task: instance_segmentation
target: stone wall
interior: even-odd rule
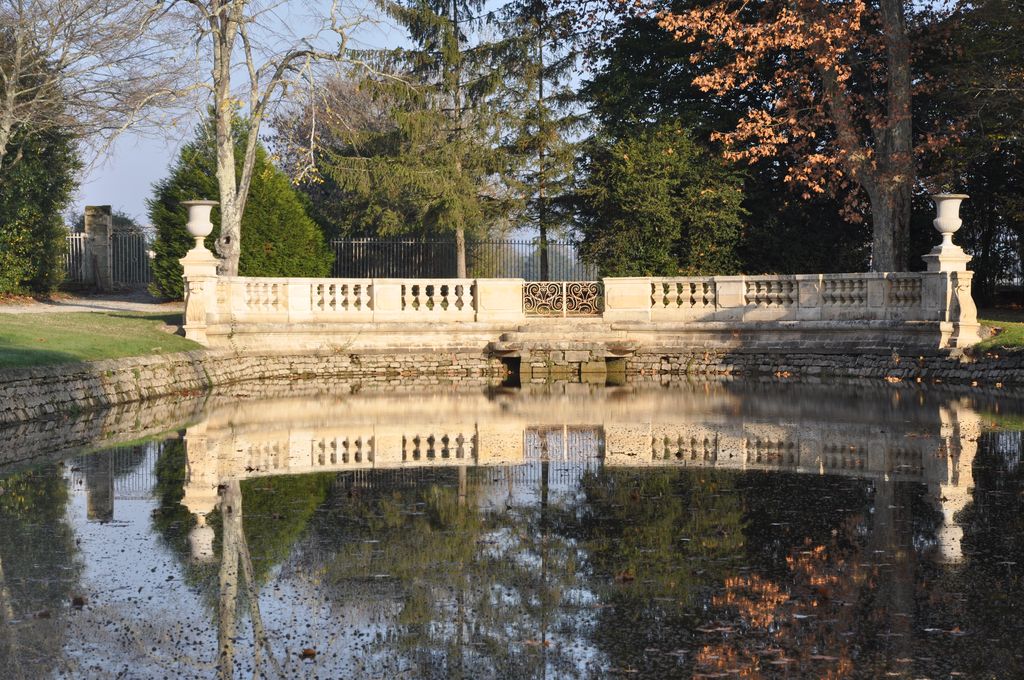
[[[299,381],[352,381],[378,383],[400,383],[410,381],[422,386],[447,380],[487,377],[502,378],[505,370],[500,361],[475,350],[454,350],[445,352],[344,353],[323,355],[241,354],[202,351],[176,354],[0,371],[0,423],[10,423],[169,396],[193,396],[202,394],[211,388],[259,382],[262,389],[291,385]]]
[[[519,366],[522,382],[542,382],[554,379],[579,379],[603,382],[645,376],[711,375],[806,379],[823,378],[863,378],[896,382],[905,381],[993,386],[1024,385],[1024,352],[991,353],[980,356],[937,351],[924,353],[902,354],[890,351],[868,351],[854,354],[821,350],[773,351],[736,349],[727,351],[707,350],[667,350],[659,352],[642,351],[620,359],[606,359],[601,350],[554,351],[546,353],[535,352]]]
[[[992,353],[977,357],[939,352],[904,354],[878,351],[854,354],[820,351],[773,352],[760,350],[639,352],[622,358],[608,358],[602,350],[553,351],[547,355],[536,353],[521,363],[518,358],[505,363],[480,351],[470,349],[446,352],[373,352],[320,355],[240,354],[207,351],[0,371],[0,424],[14,424],[50,416],[67,416],[142,401],[174,397],[184,405],[185,398],[202,400],[208,392],[231,396],[327,392],[367,385],[405,391],[439,385],[495,382],[505,377],[508,369],[519,371],[522,383],[583,379],[601,383],[670,376],[725,376],[809,380],[843,378],[988,386],[1024,386],[1024,352]]]

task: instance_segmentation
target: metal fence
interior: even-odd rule
[[[111,235],[111,255],[112,277],[114,286],[119,287],[135,288],[144,287],[152,281],[152,274],[151,261],[148,254],[151,247],[151,239],[145,233],[131,232],[116,232]]]
[[[64,266],[66,274],[66,281],[77,284],[86,284],[87,271],[86,266],[86,249],[87,235],[83,233],[68,234],[64,262]]]
[[[152,280],[152,270],[149,252],[152,246],[152,238],[149,234],[137,232],[114,232],[108,241],[111,284],[116,288],[141,288],[147,286]],[[95,248],[97,243],[90,244],[89,235],[84,233],[72,233],[67,236],[67,246],[64,257],[65,273],[65,282],[80,285],[99,285],[96,280],[96,274],[93,270],[97,263],[88,260],[97,253],[90,251],[90,247]]]
[[[335,258],[332,275],[341,278],[407,277],[414,278],[454,278],[457,274],[456,244],[453,239],[418,240],[410,239],[374,239],[333,239],[331,243]],[[541,280],[541,261],[540,246],[536,240],[503,240],[469,241],[466,246],[467,275],[476,278],[520,278],[531,281]],[[548,280],[592,280],[598,278],[597,268],[584,262],[580,257],[575,243],[568,241],[548,241],[547,247],[549,268]]]
[[[454,278],[458,274],[455,240],[375,239],[333,239],[331,245],[334,255],[333,276],[340,278]],[[540,247],[536,240],[486,240],[466,243],[467,275],[476,278],[520,278],[530,281],[542,281]],[[150,284],[153,276],[149,253],[153,240],[146,233],[130,232],[115,232],[110,238],[110,257],[112,284],[118,288],[140,288]],[[598,278],[597,268],[581,260],[575,243],[568,241],[549,241],[547,247],[549,268],[547,280],[584,281]],[[91,278],[87,234],[77,233],[68,235],[65,257],[66,280],[70,283],[87,285],[96,283]]]

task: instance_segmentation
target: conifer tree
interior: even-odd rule
[[[484,40],[483,0],[401,0],[384,5],[391,17],[408,32],[412,47],[377,53],[382,77],[369,78],[359,83],[360,98],[368,91],[380,117],[359,128],[339,114],[339,96],[352,89],[341,83],[330,85],[321,102],[310,102],[299,117],[278,127],[285,146],[306,135],[309,117],[317,114],[322,143],[314,151],[318,177],[303,178],[303,189],[312,195],[327,195],[337,206],[320,216],[334,222],[326,228],[343,233],[375,235],[454,233],[457,244],[457,276],[466,277],[466,235],[480,235],[500,220],[506,198],[497,180],[503,167],[502,153],[495,142],[496,121],[492,97],[504,78],[495,68],[497,43]]]
[[[572,184],[576,147],[570,138],[581,125],[581,118],[574,110],[576,96],[570,81],[576,67],[576,52],[564,37],[569,31],[572,19],[570,12],[554,10],[547,0],[513,0],[502,9],[503,32],[507,42],[504,71],[511,76],[502,91],[505,116],[505,146],[510,153],[511,164],[506,175],[510,183],[524,199],[526,218],[537,227],[540,259],[540,279],[549,280],[548,240],[550,235],[568,225],[571,219],[565,198]]]
[[[577,218],[584,258],[598,265],[603,276],[661,276],[735,274],[738,264],[736,253],[744,212],[741,178],[721,161],[693,141],[689,133],[676,124],[668,123],[639,129],[632,135],[618,139],[600,136],[588,140],[581,162],[584,180],[577,192]]]

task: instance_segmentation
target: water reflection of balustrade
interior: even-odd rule
[[[924,483],[947,521],[941,539],[954,558],[960,537],[955,514],[970,501],[971,467],[979,436],[980,416],[962,403],[897,398],[902,392],[854,396],[805,389],[804,402],[790,397],[782,386],[738,396],[720,388],[674,393],[660,390],[630,392],[630,399],[610,399],[598,394],[562,393],[526,398],[519,394],[400,395],[327,400],[299,399],[226,405],[186,431],[188,461],[184,503],[199,516],[210,512],[217,502],[217,490],[226,480],[309,472],[370,473],[374,471],[477,467],[491,471],[474,477],[481,484],[521,484],[538,478],[540,467],[556,471],[559,483],[568,489],[591,469],[684,468],[842,475],[872,479],[877,483],[905,482]]]
[[[944,459],[935,453],[943,448],[939,436],[918,436],[908,441],[900,436],[880,436],[873,426],[838,427],[834,424],[787,426],[749,423],[744,425],[699,426],[695,425],[606,425],[602,428],[605,440],[605,466],[668,466],[771,470],[861,476],[871,476],[920,481],[945,477]]]

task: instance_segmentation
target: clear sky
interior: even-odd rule
[[[142,224],[148,224],[145,201],[151,194],[153,183],[165,176],[175,157],[180,143],[177,139],[159,140],[142,138],[130,133],[119,138],[110,153],[87,172],[79,189],[74,210],[79,213],[85,205],[109,205],[134,217]]]

